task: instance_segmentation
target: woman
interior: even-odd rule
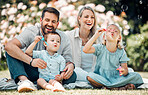
[[[88,6],[86,6],[82,8],[79,12],[77,18],[78,26],[79,27],[71,31],[67,31],[66,33],[70,39],[71,43],[72,53],[73,60],[75,64],[75,71],[77,75],[77,79],[75,80],[80,81],[87,81],[86,77],[88,73],[89,72],[93,71],[93,69],[95,65],[95,56],[92,54],[87,54],[83,52],[83,48],[84,46],[87,42],[94,34],[96,30],[96,18],[94,10],[90,7]],[[97,42],[101,42],[101,36],[96,42],[97,44]]]

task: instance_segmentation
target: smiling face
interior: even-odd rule
[[[115,25],[111,25],[107,27],[106,36],[107,41],[108,40],[117,41],[119,38],[120,40],[120,36],[121,37],[119,28]]]
[[[59,22],[58,21],[58,17],[53,13],[45,12],[43,19],[41,17],[40,20],[41,26],[41,30],[43,34],[43,35],[48,33],[52,31],[55,31],[58,26]]]
[[[49,34],[47,35],[47,39],[48,47],[46,44],[46,50],[52,52],[53,53],[57,52],[60,46],[60,44],[61,40],[59,35],[55,34]]]
[[[84,10],[81,17],[80,15],[78,18],[80,26],[81,27],[83,27],[83,29],[87,29],[88,30],[92,29],[92,28],[94,25],[95,18],[94,13],[90,10]]]

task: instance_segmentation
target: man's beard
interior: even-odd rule
[[[51,30],[52,31],[49,31],[45,32],[45,28],[46,30],[47,28],[46,29],[47,25],[43,26],[42,24],[41,27],[42,31],[45,35],[46,34],[48,33],[56,30],[57,29],[52,26],[50,26]]]

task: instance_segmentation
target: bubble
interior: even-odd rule
[[[127,11],[128,10],[128,6],[126,5],[122,5],[121,7],[122,11]]]
[[[114,3],[115,6],[119,4],[115,3]]]
[[[138,15],[138,19],[142,19],[142,15]]]
[[[142,4],[143,3],[142,0],[140,0],[139,3]]]
[[[123,41],[122,43],[125,48],[127,46],[126,42]]]

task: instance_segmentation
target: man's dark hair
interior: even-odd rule
[[[52,7],[48,7],[44,9],[42,13],[42,16],[41,16],[43,20],[45,13],[46,12],[47,12],[55,14],[58,18],[57,22],[58,20],[59,22],[59,16],[60,14],[58,10]]]

